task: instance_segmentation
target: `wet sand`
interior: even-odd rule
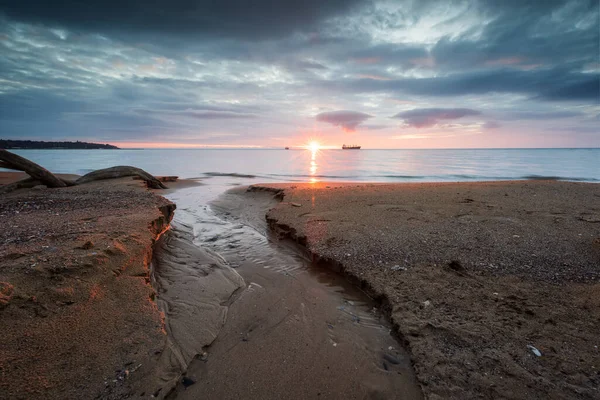
[[[175,223],[184,223],[193,228],[196,244],[204,251],[211,251],[221,257],[212,261],[216,268],[222,268],[223,263],[235,268],[246,284],[227,302],[227,319],[215,339],[190,365],[183,381],[169,399],[235,399],[240,398],[255,399],[348,398],[353,399],[386,398],[421,399],[420,388],[416,383],[408,355],[390,333],[391,328],[376,305],[367,296],[336,273],[315,266],[301,254],[296,245],[273,242],[266,237],[268,230],[264,216],[268,209],[278,204],[271,193],[254,193],[250,199],[243,188],[231,191],[221,196],[208,207],[203,206],[204,201],[215,198],[214,194],[192,190],[175,192],[170,198],[179,205]]]
[[[427,398],[596,399],[600,391],[600,282],[600,185],[549,181],[405,184],[342,184],[338,183],[255,185],[252,190],[267,190],[284,198],[268,215],[269,223],[281,238],[291,238],[305,246],[317,261],[340,270],[385,305],[398,333],[409,350],[420,385]]]
[[[160,311],[164,314],[165,330],[167,334],[167,344],[161,356],[157,382],[153,383],[151,393],[156,393],[155,397],[161,398],[172,390],[180,380],[182,372],[186,371],[190,363],[195,357],[204,353],[204,348],[215,340],[227,318],[228,303],[233,294],[244,287],[244,279],[218,257],[219,256],[197,246],[193,242],[193,233],[190,227],[180,224],[173,224],[170,230],[161,237],[155,247],[152,272],[153,287],[157,289],[157,304]]]

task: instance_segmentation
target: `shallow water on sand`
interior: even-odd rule
[[[391,328],[374,303],[367,296],[336,273],[312,265],[296,247],[269,238],[263,215],[276,203],[271,193],[245,193],[241,190],[223,194],[225,190],[235,185],[248,183],[246,178],[220,177],[205,181],[205,185],[176,191],[168,196],[178,207],[175,218],[175,224],[184,224],[193,229],[194,243],[231,267],[244,278],[245,283],[224,305],[228,306],[226,321],[213,343],[204,348],[205,354],[193,360],[186,374],[185,385],[181,382],[169,398],[186,399],[206,398],[211,399],[255,398],[260,399],[349,398],[413,399],[421,397],[408,356],[404,350],[390,334]]]

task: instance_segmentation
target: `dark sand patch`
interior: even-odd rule
[[[389,305],[391,318],[410,349],[418,378],[427,398],[598,399],[600,383],[600,282],[600,225],[594,222],[599,213],[600,185],[566,182],[522,181],[516,182],[402,184],[343,184],[335,183],[262,185],[274,190],[285,189],[285,200],[267,214],[271,225],[281,237],[291,237],[307,247],[317,259],[341,269],[358,283]]]

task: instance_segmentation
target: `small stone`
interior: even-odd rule
[[[196,381],[188,377],[183,377],[182,379],[182,383],[185,388],[186,388],[196,383]]]
[[[80,249],[87,250],[88,250],[95,246],[94,245],[91,241],[86,241],[83,245],[79,247]]]
[[[538,357],[541,357],[542,355],[542,353],[535,347],[531,345],[527,345],[527,349],[528,347],[532,352],[534,354]]]

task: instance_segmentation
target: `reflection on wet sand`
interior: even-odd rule
[[[401,347],[390,335],[390,327],[372,301],[334,272],[315,267],[294,246],[273,242],[267,238],[264,214],[277,203],[272,193],[245,193],[245,189],[235,189],[220,197],[210,208],[205,206],[208,198],[216,196],[209,185],[174,193],[173,198],[181,211],[176,218],[183,218],[193,229],[196,245],[220,257],[244,278],[246,285],[228,305],[227,320],[210,346],[204,349],[206,355],[191,362],[186,379],[198,383],[190,386],[179,385],[172,397],[179,399],[207,398],[212,399],[256,398],[267,399],[300,398],[397,398],[399,394],[408,399],[421,398],[408,357]]]
[[[193,232],[190,226],[179,222],[173,224],[172,229],[164,234],[155,246],[155,256],[153,262],[152,282],[157,292],[157,306],[165,314],[165,329],[167,333],[167,345],[160,358],[161,369],[159,386],[166,392],[176,384],[182,371],[184,371],[195,356],[203,353],[203,348],[211,344],[217,336],[227,317],[227,304],[232,295],[239,289],[246,286],[243,278],[234,270],[221,260],[219,256],[193,244]]]

